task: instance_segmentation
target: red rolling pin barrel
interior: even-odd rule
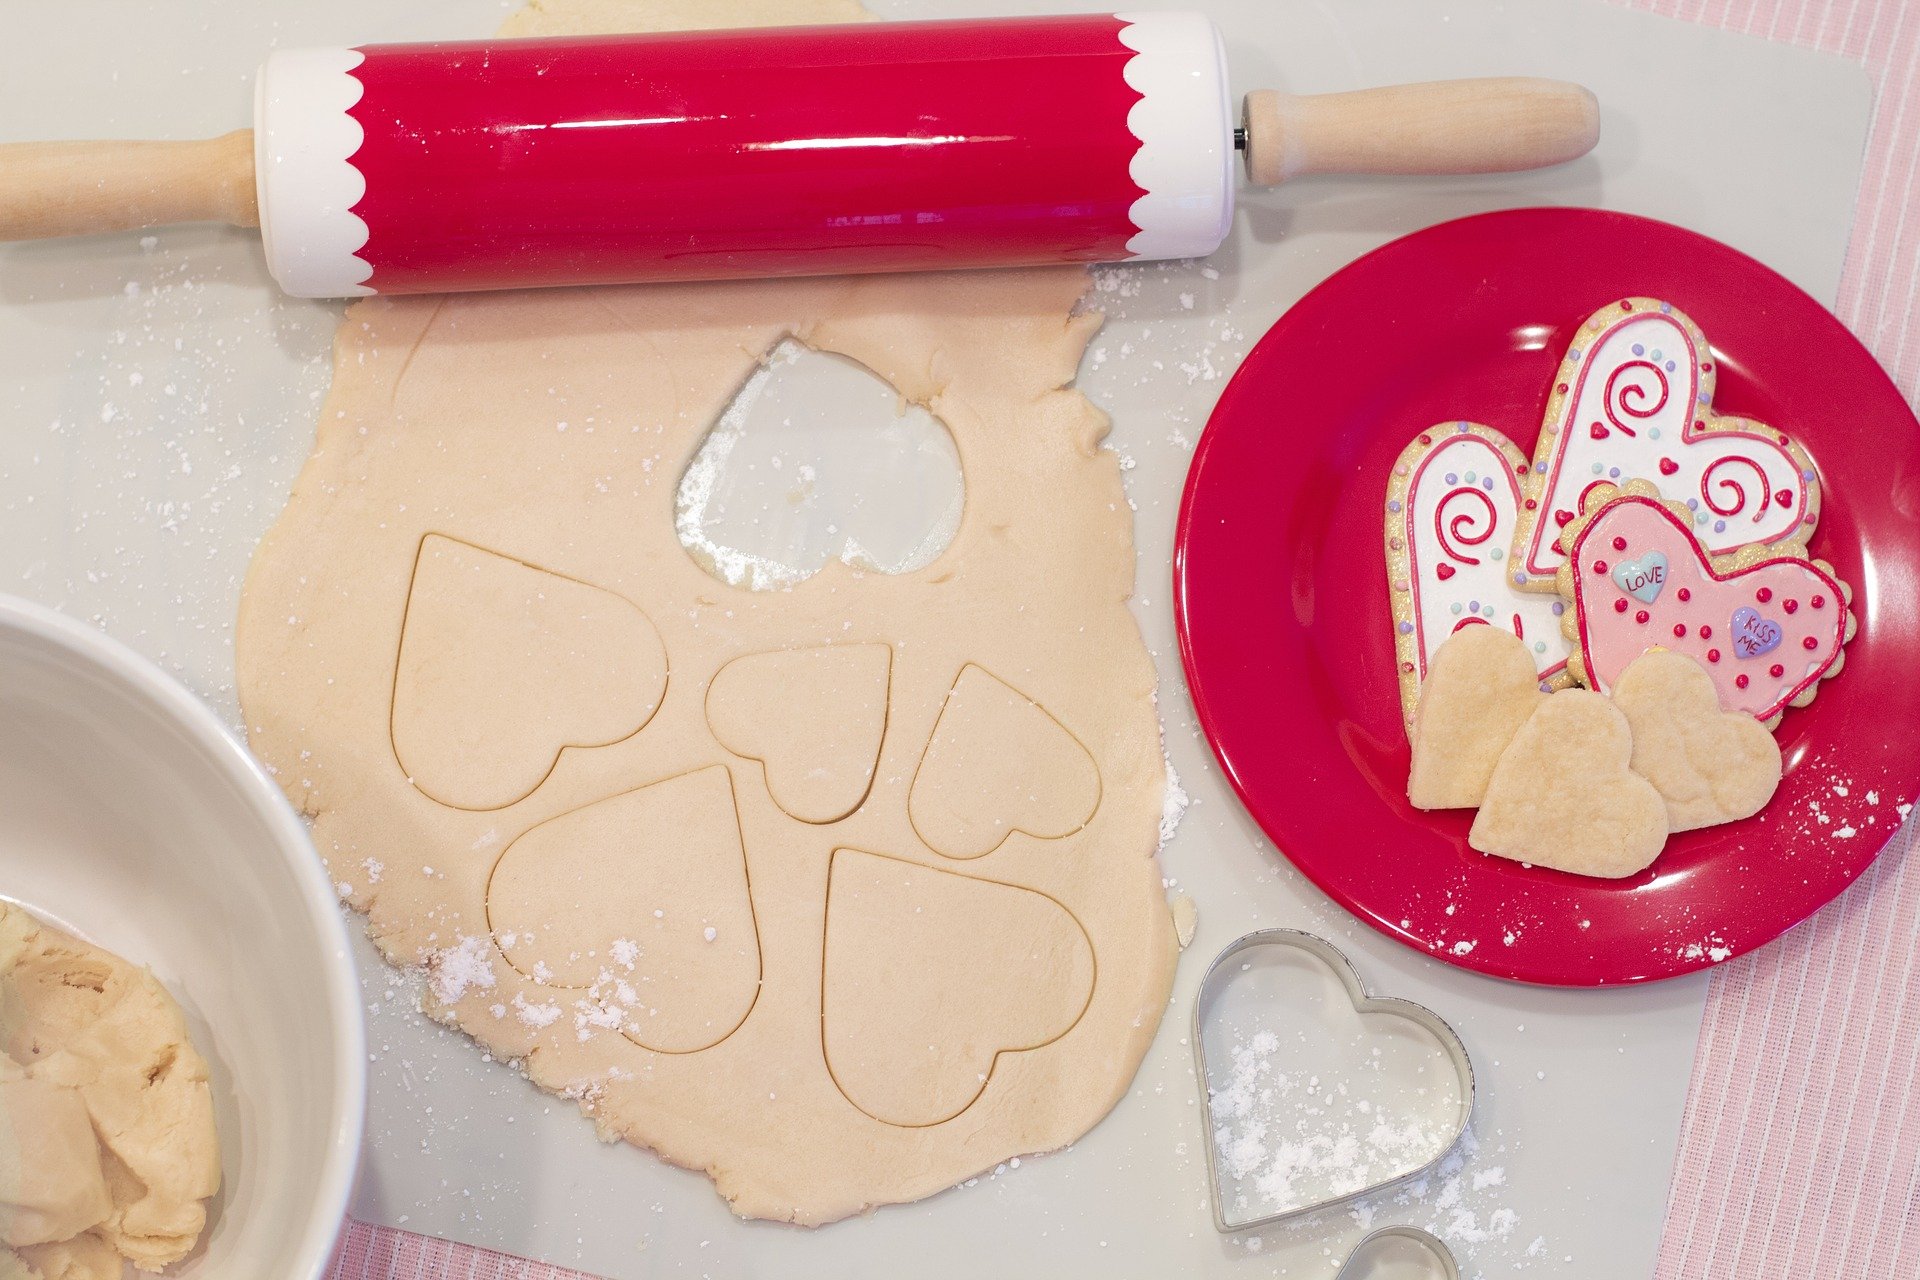
[[[317,296],[1183,257],[1212,252],[1232,222],[1234,119],[1219,36],[1202,15],[1156,13],[902,23],[285,51],[269,58],[259,84],[255,160],[269,268],[291,294]]]

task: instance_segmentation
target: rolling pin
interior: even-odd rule
[[[1507,171],[1560,163],[1588,152],[1598,137],[1597,104],[1583,87],[1524,77],[1440,82],[1313,96],[1254,91],[1237,111],[1228,92],[1223,43],[1212,22],[1197,13],[1155,12],[397,45],[274,52],[258,74],[253,128],[206,141],[17,143],[0,146],[0,240],[66,236],[208,220],[260,227],[269,272],[286,292],[303,297],[1195,257],[1215,251],[1232,226],[1238,151],[1256,187],[1316,172],[1427,174]]]

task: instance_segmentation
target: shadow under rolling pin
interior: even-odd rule
[[[1198,13],[1140,13],[404,45],[275,52],[258,76],[254,128],[198,142],[60,142],[0,144],[0,240],[42,238],[211,220],[261,227],[269,270],[286,292],[303,297],[1198,257],[1216,250],[1231,228],[1239,151],[1250,183],[1264,187],[1310,172],[1425,174],[1510,171],[1561,163],[1590,151],[1600,128],[1594,95],[1575,84],[1526,78],[1447,81],[1315,96],[1256,91],[1234,110],[1219,32]]]

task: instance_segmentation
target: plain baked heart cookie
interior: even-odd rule
[[[1446,640],[1433,656],[1421,693],[1411,736],[1412,752],[1407,796],[1414,807],[1425,810],[1479,806],[1503,751],[1547,694],[1541,689],[1533,655],[1521,639],[1495,625],[1466,626]]]
[[[1678,652],[1663,650],[1645,653],[1627,666],[1613,688],[1613,701],[1629,722],[1633,739],[1631,769],[1652,783],[1665,799],[1670,831],[1679,832],[1741,819],[1760,811],[1773,796],[1782,775],[1781,753],[1772,733],[1746,713],[1722,711],[1712,679],[1695,659]]]
[[[1647,867],[1660,853],[1669,831],[1666,804],[1658,789],[1630,769],[1634,741],[1626,716],[1603,696],[1586,690],[1568,689],[1545,698],[1514,737],[1499,760],[1469,834],[1469,844],[1481,852],[1577,874],[1614,879],[1630,876]]]
[[[1437,425],[1419,433],[1400,454],[1389,477],[1385,504],[1384,545],[1403,713],[1411,731],[1422,686],[1437,651],[1456,631],[1485,623],[1510,632],[1525,643],[1541,681],[1557,688],[1570,680],[1565,671],[1569,647],[1558,621],[1566,605],[1557,598],[1516,589],[1507,578],[1507,548],[1513,539],[1528,460],[1503,434],[1483,425],[1464,421]]]
[[[1559,539],[1595,483],[1639,478],[1687,504],[1690,522],[1709,553],[1720,554],[1748,544],[1805,543],[1817,523],[1822,497],[1818,476],[1804,450],[1785,433],[1762,423],[1714,414],[1715,363],[1704,333],[1678,309],[1659,299],[1636,297],[1610,304],[1590,317],[1573,337],[1550,395],[1519,515],[1509,568],[1514,585],[1526,591],[1551,592],[1564,555]]]
[[[1680,506],[1649,496],[1637,482],[1620,491],[1598,485],[1565,540],[1570,556],[1557,581],[1570,607],[1562,623],[1578,649],[1570,664],[1577,681],[1608,694],[1628,664],[1653,647],[1674,650],[1696,657],[1712,680],[1721,706],[1773,725],[1788,705],[1802,706],[1814,699],[1821,681],[1838,673],[1856,624],[1849,608],[1850,591],[1825,562],[1809,560],[1800,544],[1746,546],[1729,556],[1709,557],[1689,528]]]

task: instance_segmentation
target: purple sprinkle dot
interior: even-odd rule
[[[1667,371],[1671,372],[1676,370],[1676,362],[1670,360],[1665,362],[1665,367]]]
[[[1513,581],[1517,584],[1524,584],[1527,580],[1525,572],[1516,572],[1513,576]]]
[[[1470,424],[1465,421],[1461,421],[1456,426],[1456,434],[1464,434],[1468,432]]]
[[[1809,470],[1803,470],[1801,474],[1802,481],[1810,483],[1813,479],[1813,473]]]
[[[1535,463],[1535,472],[1543,475],[1547,469],[1547,464],[1543,461]]]
[[[1610,479],[1618,479],[1621,473],[1618,467],[1610,468],[1608,474]]]
[[[1631,347],[1632,353],[1636,356],[1644,356],[1646,352],[1644,345],[1636,343]]]
[[[1698,500],[1693,498],[1688,498],[1686,504],[1689,509],[1697,509],[1698,505]]]
[[[1479,603],[1477,601],[1470,601],[1467,607],[1469,613],[1479,613]]]
[[[1445,484],[1453,485],[1458,483],[1458,477],[1456,473],[1447,473],[1444,477]]]
[[[1660,309],[1663,314],[1670,314],[1672,309],[1670,303],[1662,302],[1660,306]]]
[[[1708,396],[1703,393],[1696,396],[1697,403],[1704,404],[1708,403]]]
[[[1492,491],[1495,487],[1493,478],[1490,476],[1483,479],[1482,483],[1482,487],[1488,491]]]
[[[1402,503],[1398,500],[1390,500],[1387,505],[1389,511],[1398,513],[1402,510]]]
[[[1578,361],[1581,354],[1578,348],[1570,350],[1567,357],[1569,361]]]
[[[1400,634],[1406,635],[1412,633],[1413,627],[1411,623],[1403,621],[1399,623],[1398,628]]]
[[[1723,520],[1716,520],[1713,527],[1715,533],[1724,533],[1726,529],[1726,522]]]
[[[1552,605],[1552,613],[1556,616],[1562,616],[1565,606],[1564,601],[1555,601]]]

